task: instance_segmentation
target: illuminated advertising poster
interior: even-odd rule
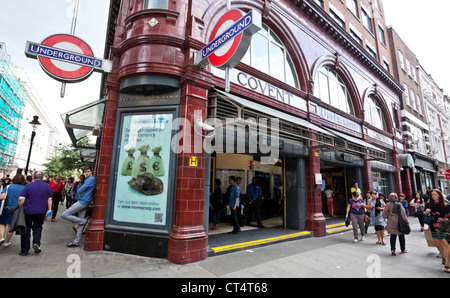
[[[122,130],[119,141],[117,170],[113,218],[114,221],[137,223],[141,224],[166,225],[168,190],[168,184],[172,129],[173,114],[156,114],[130,115],[123,117]]]

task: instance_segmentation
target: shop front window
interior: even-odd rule
[[[344,82],[341,78],[335,71],[328,67],[322,67],[318,72],[315,79],[314,84],[314,95],[322,101],[347,113],[348,114],[355,115],[354,109],[349,92]]]
[[[144,5],[144,9],[167,9],[168,7],[168,0],[145,0]]]
[[[286,48],[281,41],[272,30],[264,24],[262,28],[257,34],[253,35],[250,47],[242,60],[242,62],[255,68],[262,72],[266,73],[273,77],[286,83],[296,88],[299,88],[299,84],[296,72],[290,56]]]
[[[382,130],[387,131],[387,128],[385,120],[381,109],[376,101],[372,96],[368,96],[366,99],[364,107],[365,111],[365,121],[372,125],[373,126]]]

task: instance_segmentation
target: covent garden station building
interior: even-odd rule
[[[363,193],[374,189],[387,195],[391,192],[403,192],[410,197],[409,156],[405,154],[400,115],[400,99],[403,89],[389,72],[390,54],[381,30],[385,25],[381,1],[354,1],[358,6],[348,7],[342,1],[284,0],[219,1],[111,0],[104,58],[114,61],[112,72],[104,76],[102,91],[104,99],[91,105],[103,111],[95,157],[95,173],[98,183],[94,199],[93,220],[87,229],[85,250],[104,250],[169,259],[172,263],[183,264],[204,260],[210,254],[213,238],[221,236],[225,246],[239,237],[247,242],[246,231],[231,236],[226,206],[223,210],[219,230],[211,230],[210,197],[219,179],[225,206],[228,201],[226,194],[229,176],[242,177],[240,186],[242,206],[239,213],[243,223],[247,215],[246,188],[255,176],[262,192],[261,214],[262,220],[272,220],[273,228],[251,230],[263,238],[269,230],[278,229],[295,234],[303,231],[315,237],[326,237],[327,206],[322,198],[322,190],[329,185],[335,192],[334,209],[335,217],[343,217],[351,189],[356,182]],[[232,55],[233,65],[214,65],[226,55]]]

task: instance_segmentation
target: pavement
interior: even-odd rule
[[[328,225],[328,236],[319,238],[302,235],[291,237],[287,233],[269,238],[278,240],[252,245],[252,241],[247,241],[245,245],[217,254],[212,253],[206,260],[186,265],[176,265],[167,260],[103,251],[91,252],[83,250],[82,246],[68,249],[65,244],[72,242],[75,236],[71,223],[59,218],[65,207],[61,206],[56,222],[45,221],[40,254],[35,254],[32,248],[27,256],[20,256],[20,236],[13,235],[10,247],[0,247],[0,278],[63,278],[70,277],[93,278],[219,278],[256,278],[260,279],[273,278],[351,278],[355,277],[410,278],[450,278],[450,274],[444,273],[440,258],[435,258],[438,252],[436,248],[428,247],[423,233],[416,218],[410,217],[412,232],[406,236],[407,254],[400,254],[397,247],[397,256],[390,256],[389,235],[385,237],[386,246],[375,244],[377,239],[371,226],[365,240],[353,244],[353,232],[337,221]],[[268,234],[270,228],[258,230]],[[276,238],[288,235],[286,239]]]

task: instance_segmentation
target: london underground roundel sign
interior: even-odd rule
[[[81,39],[75,36],[68,34],[55,34],[46,38],[39,44],[31,42],[27,42],[25,53],[28,57],[37,59],[44,70],[48,75],[59,81],[66,82],[79,82],[89,77],[93,71],[108,72],[106,64],[110,64],[106,61],[101,59],[95,58],[91,47]]]
[[[200,51],[196,53],[194,64],[204,66],[210,64],[216,67],[223,68],[227,67],[232,68],[237,65],[245,54],[250,44],[252,35],[261,29],[261,15],[253,10],[246,14],[242,11],[238,9],[231,9],[222,16],[215,25],[212,31],[207,45]]]

